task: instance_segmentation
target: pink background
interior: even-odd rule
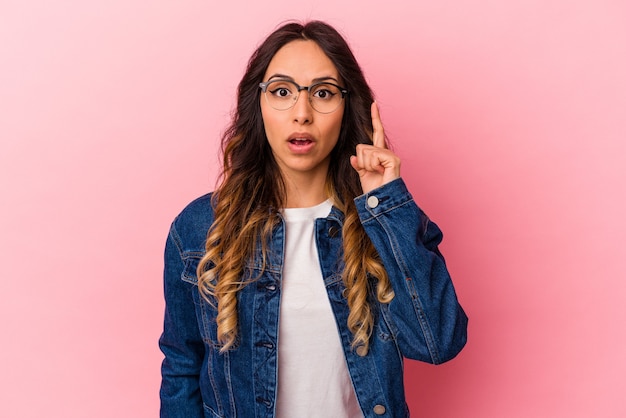
[[[3,0],[0,4],[0,188],[1,326],[0,417],[156,417],[161,355],[156,346],[162,323],[162,250],[170,221],[187,202],[214,187],[219,138],[233,104],[234,92],[248,58],[258,42],[285,18],[324,18],[346,34],[378,97],[387,131],[403,161],[403,174],[420,204],[447,234],[442,247],[470,321],[469,345],[457,359],[439,368],[410,361],[406,365],[407,396],[415,417],[625,417],[626,333],[624,303],[626,296],[626,219],[626,3],[621,0],[397,1],[274,1],[245,4],[237,2],[108,0],[70,1]]]

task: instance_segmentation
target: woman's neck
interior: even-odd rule
[[[311,207],[320,204],[328,198],[325,187],[326,177],[326,173],[319,173],[315,175],[308,174],[284,176],[284,180],[286,189],[286,197],[285,208],[296,208]]]

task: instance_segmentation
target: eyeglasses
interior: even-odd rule
[[[264,94],[268,104],[273,108],[280,111],[288,110],[294,106],[297,101],[302,90],[308,91],[308,99],[313,109],[320,113],[326,114],[331,113],[338,109],[348,92],[346,89],[330,82],[322,82],[314,83],[309,86],[301,86],[291,80],[285,79],[273,79],[266,82],[261,82],[259,86]]]

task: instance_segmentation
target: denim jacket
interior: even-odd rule
[[[437,364],[450,360],[458,354],[466,342],[467,318],[458,301],[443,258],[438,249],[443,234],[415,204],[402,179],[397,179],[355,199],[361,222],[380,255],[396,295],[389,304],[381,304],[372,296],[375,323],[368,350],[351,348],[352,335],[347,326],[348,310],[341,274],[343,266],[342,228],[343,214],[334,207],[327,218],[315,220],[315,235],[324,282],[336,321],[349,372],[360,407],[365,417],[409,417],[403,386],[403,357]],[[209,193],[189,204],[172,224],[166,245],[164,280],[166,306],[164,330],[158,343],[165,356],[162,366],[161,417],[274,417],[277,391],[278,331],[285,229],[283,222],[274,230],[267,262],[262,275],[238,293],[239,328],[235,347],[219,354],[220,344],[217,340],[216,311],[198,292],[196,269],[203,254],[207,231],[214,219]],[[247,277],[256,277],[262,263],[257,254],[244,271]]]

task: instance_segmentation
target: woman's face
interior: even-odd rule
[[[294,106],[286,110],[277,110],[270,105],[263,95],[272,94],[268,89],[267,93],[262,93],[260,99],[261,110],[266,134],[274,156],[283,175],[290,178],[302,177],[304,175],[324,180],[329,167],[330,153],[338,141],[345,104],[343,100],[337,109],[331,113],[319,113],[311,107],[308,91],[302,90]],[[334,64],[314,41],[306,40],[298,40],[286,44],[273,57],[264,76],[263,82],[278,78],[291,80],[301,86],[307,86],[320,81],[327,81],[341,86],[343,83]],[[287,92],[276,92],[276,94],[284,94]]]

